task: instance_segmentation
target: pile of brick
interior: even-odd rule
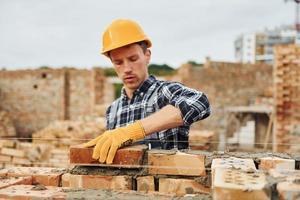
[[[296,151],[300,151],[299,141],[300,143],[300,134],[295,134],[295,131],[300,124],[300,47],[296,45],[281,45],[283,46],[278,46],[274,49],[275,55],[275,67],[274,71],[275,79],[274,77],[275,87],[275,98],[276,116],[274,125],[275,131],[275,150],[283,152],[286,151],[294,152]]]
[[[69,150],[67,149],[52,149],[50,153],[50,158],[47,163],[46,166],[51,167],[69,167]]]
[[[95,119],[90,118],[86,117],[80,120],[76,121],[56,121],[52,123],[48,126],[41,130],[37,132],[32,134],[33,142],[38,144],[42,143],[54,145],[56,148],[60,148],[69,149],[70,145],[82,143],[85,141],[95,137],[101,133],[105,131],[105,119],[99,117]]]
[[[78,145],[70,148],[70,163],[77,165],[72,169],[32,167],[13,167],[0,170],[0,198],[24,198],[28,199],[43,198],[62,199],[85,198],[92,199],[112,197],[122,199],[175,199],[190,199],[194,197],[198,199],[212,199],[216,200],[243,199],[296,199],[300,194],[299,180],[300,176],[299,163],[292,157],[286,154],[258,153],[247,154],[243,153],[229,153],[219,152],[211,153],[193,150],[184,152],[172,150],[147,150],[145,146],[132,146],[118,150],[112,165],[100,164],[91,158],[93,149]]]
[[[43,144],[35,144],[28,142],[22,142],[15,140],[11,140],[5,139],[7,140],[1,140],[0,143],[0,166],[4,167],[17,166],[32,166],[34,165],[39,166],[43,166],[39,163],[47,162],[49,158],[49,151],[51,150],[51,146]]]
[[[215,135],[213,131],[203,130],[202,131],[198,130],[191,130],[189,133],[189,143],[190,149],[195,150],[212,150],[213,144],[213,139]]]
[[[4,111],[0,111],[0,137],[12,137],[16,136],[16,131],[12,121],[10,117],[8,112]]]

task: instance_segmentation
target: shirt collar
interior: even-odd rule
[[[139,94],[142,95],[146,93],[153,83],[155,83],[156,79],[153,75],[150,75],[140,86],[134,93],[134,96]],[[121,99],[126,100],[128,100],[127,93],[126,95],[125,89],[126,88],[122,87],[121,94]]]

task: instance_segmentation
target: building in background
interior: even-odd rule
[[[248,33],[240,35],[234,42],[235,50],[235,57],[237,62],[246,63],[262,63],[273,64],[274,58],[273,49],[274,45],[283,44],[292,44],[296,42],[296,38],[297,34],[296,30],[294,26],[282,26],[272,29],[265,29],[265,31]]]

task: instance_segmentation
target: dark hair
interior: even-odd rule
[[[142,41],[135,43],[138,44],[142,49],[145,54],[148,47],[148,45],[146,41]]]
[[[146,41],[139,41],[141,42],[132,43],[134,44],[138,44],[142,49],[144,54],[145,54],[148,47],[148,45]],[[108,57],[110,57],[110,51],[108,51],[107,54]],[[127,44],[130,45],[132,44]]]

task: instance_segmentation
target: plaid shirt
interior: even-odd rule
[[[188,148],[188,137],[190,125],[194,122],[199,120],[204,119],[210,115],[210,107],[209,102],[205,94],[199,91],[186,87],[180,83],[157,80],[154,76],[150,75],[148,79],[133,93],[132,99],[129,99],[126,94],[124,88],[122,90],[121,96],[112,103],[108,108],[106,113],[107,127],[108,131],[115,128],[125,126],[138,120],[142,119],[159,110],[165,106],[170,104],[180,109],[184,124],[179,127],[157,132],[147,136],[143,142],[149,144],[154,148],[170,149],[175,148],[181,149]],[[112,110],[117,111],[112,114]],[[114,106],[118,106],[113,109],[111,108]]]

